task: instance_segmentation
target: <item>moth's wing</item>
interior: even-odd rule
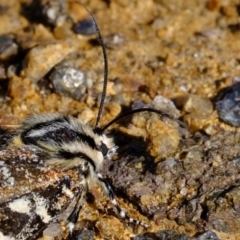
[[[84,180],[76,169],[67,171],[55,170],[46,165],[44,159],[28,149],[29,148],[13,148],[0,151],[0,239],[4,236],[15,239],[35,239],[42,234],[43,230],[55,219],[56,219],[61,212],[66,209],[71,202],[82,192],[82,186],[81,182]]]

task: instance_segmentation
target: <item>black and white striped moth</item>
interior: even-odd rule
[[[104,159],[110,158],[116,153],[117,147],[112,136],[107,133],[107,128],[113,123],[129,114],[133,114],[137,112],[146,111],[155,112],[163,116],[179,122],[180,121],[162,111],[149,108],[141,109],[137,109],[118,117],[102,128],[98,127],[105,99],[108,75],[108,68],[107,57],[101,34],[94,18],[90,13],[96,28],[103,51],[105,66],[104,80],[102,97],[95,127],[93,129],[79,120],[70,116],[65,116],[58,114],[35,115],[24,120],[18,129],[10,133],[8,139],[3,133],[2,138],[6,143],[0,152],[0,190],[1,194],[0,199],[0,239],[36,239],[42,235],[44,230],[53,222],[58,220],[58,216],[73,203],[73,208],[66,220],[68,229],[69,236],[73,231],[74,225],[78,219],[79,213],[85,201],[86,194],[93,183],[98,183],[112,202],[121,218],[126,219],[129,223],[140,224],[144,224],[129,217],[122,208],[118,205],[111,187],[103,178],[99,172],[102,167]]]

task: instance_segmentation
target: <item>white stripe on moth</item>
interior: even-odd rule
[[[75,224],[71,222],[68,223],[69,232],[72,234]]]
[[[48,128],[50,127],[45,127],[39,130],[34,130],[36,129],[29,131],[29,134],[28,132],[27,137],[34,137],[32,138],[36,137],[40,137],[39,136],[41,137],[45,135],[47,133],[51,131],[53,131],[59,128],[60,127],[54,127]]]
[[[127,217],[126,216],[125,210],[124,212],[121,208],[120,216],[123,218]]]
[[[17,212],[21,213],[30,214],[30,210],[31,210],[30,206],[31,204],[30,200],[25,197],[21,197],[21,198],[15,200],[9,203],[8,206],[11,210]]]
[[[98,179],[100,180],[99,183],[102,187],[106,195],[109,197],[111,201],[115,200],[115,202],[113,204],[118,206],[118,204],[115,199],[114,197],[114,195],[113,191],[110,185],[105,181],[104,180],[101,174],[99,173],[97,173]],[[112,194],[113,196],[111,196]]]
[[[49,223],[52,219],[52,218],[48,213],[46,198],[45,200],[43,197],[39,196],[36,194],[34,194],[34,199],[36,206],[36,211],[35,211],[37,215],[39,215],[41,219],[44,223]]]
[[[99,173],[97,173],[98,177],[101,179],[103,179],[103,176]]]
[[[68,151],[72,153],[77,153],[77,151],[86,155],[93,161],[96,167],[96,171],[102,167],[103,159],[102,153],[99,151],[91,149],[88,145],[82,142],[73,142],[75,143],[68,144],[64,144],[59,147],[56,146],[56,151],[61,150]],[[63,170],[75,167],[83,166],[83,164],[88,160],[83,159],[80,157],[74,157],[71,161],[67,160],[63,157],[55,155],[55,152],[50,152],[52,158],[46,161],[49,165],[53,165],[61,167]],[[91,165],[89,164],[90,169],[91,169]],[[94,173],[96,175],[95,171],[93,169]]]
[[[129,218],[129,222],[131,223],[135,221],[131,218]],[[136,222],[138,222],[137,220]]]
[[[5,164],[3,163],[5,162],[1,162],[0,165],[0,169],[1,175],[3,179],[4,180],[0,183],[2,183],[2,187],[5,188],[6,186],[6,188],[14,185],[15,181],[15,180],[11,175],[11,171],[7,165]]]
[[[115,146],[110,149],[109,150],[106,156],[107,159],[110,160],[111,160],[114,155],[115,155],[118,148],[118,146]]]
[[[116,200],[117,199],[114,199],[111,201],[113,205],[118,206],[118,204]]]
[[[14,240],[16,239],[10,236],[3,235],[2,231],[1,233],[0,231],[0,239],[3,240]]]
[[[62,189],[62,193],[63,193],[71,199],[74,198],[74,194],[70,189],[65,186],[67,185],[63,185]]]

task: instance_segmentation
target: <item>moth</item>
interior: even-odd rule
[[[92,128],[74,117],[55,114],[34,115],[24,120],[18,128],[6,134],[2,129],[0,144],[2,148],[0,155],[0,239],[36,239],[42,236],[43,232],[52,222],[57,221],[59,216],[72,204],[73,207],[66,220],[69,235],[71,236],[80,211],[85,201],[86,196],[92,184],[96,183],[101,187],[116,209],[120,217],[124,219],[129,223],[145,225],[144,224],[129,217],[116,201],[112,188],[99,172],[103,165],[104,159],[111,159],[117,150],[113,136],[107,132],[108,127],[120,119],[128,115],[144,111],[153,112],[183,124],[179,120],[166,113],[159,110],[150,108],[136,109],[126,113],[114,119],[104,127],[100,128],[98,127],[103,109],[108,79],[108,65],[107,56],[102,37],[95,19],[88,9],[85,8],[92,18],[103,51],[105,67],[103,90],[102,96],[95,126]]]

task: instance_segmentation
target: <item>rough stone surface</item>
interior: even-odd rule
[[[123,142],[124,151],[120,152],[123,156],[118,162],[106,161],[105,174],[117,190],[123,192],[132,202],[137,204],[143,215],[151,217],[155,220],[160,220],[166,217],[176,221],[181,225],[193,225],[198,233],[210,229],[227,232],[238,232],[239,227],[238,199],[240,179],[239,155],[240,153],[239,147],[240,137],[239,133],[221,131],[211,137],[199,135],[181,141],[179,148],[173,155],[165,160],[158,163],[154,163],[149,156],[143,156],[144,148],[144,144],[138,143],[135,139],[136,149],[132,144],[127,149]]]
[[[27,56],[24,65],[25,63],[25,68],[22,73],[22,75],[26,77],[31,79],[34,83],[38,81],[43,77],[57,64],[63,60],[66,56],[72,52],[73,52],[73,48],[69,45],[64,43],[55,43],[53,44],[49,44],[45,46],[38,46],[30,50]]]

